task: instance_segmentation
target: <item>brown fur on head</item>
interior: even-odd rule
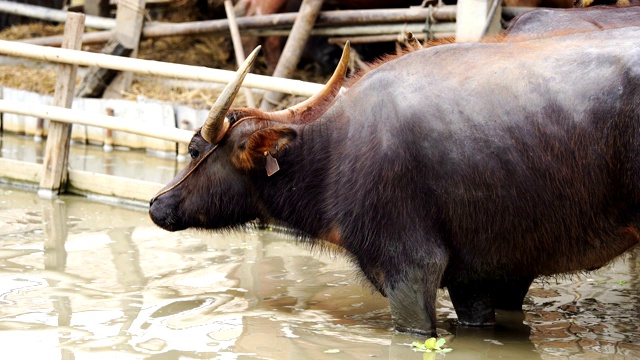
[[[296,138],[297,134],[293,129],[283,126],[273,126],[256,130],[252,133],[244,140],[237,145],[232,154],[231,161],[232,165],[237,169],[245,172],[258,167],[264,164],[264,160],[268,153],[274,156]]]

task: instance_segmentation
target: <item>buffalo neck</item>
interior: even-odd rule
[[[264,172],[260,172],[257,182],[262,203],[269,213],[269,217],[277,223],[291,228],[307,236],[317,237],[328,227],[329,221],[326,214],[327,191],[330,187],[330,179],[332,175],[332,164],[338,142],[335,125],[337,123],[331,116],[329,112],[311,124],[293,126],[298,135],[292,143],[275,156],[281,169],[271,177],[267,177]]]

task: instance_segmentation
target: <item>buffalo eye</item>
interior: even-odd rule
[[[199,157],[200,153],[197,149],[193,147],[189,147],[188,150],[193,160]]]

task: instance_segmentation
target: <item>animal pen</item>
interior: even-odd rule
[[[149,101],[132,102],[74,97],[78,65],[113,75],[122,72],[114,81],[116,91],[125,89],[132,73],[164,78],[200,81],[225,84],[235,75],[231,71],[138,59],[112,51],[112,55],[81,51],[81,45],[106,42],[114,38],[135,56],[139,39],[179,35],[216,34],[231,34],[238,62],[243,60],[240,35],[290,35],[273,77],[249,73],[243,84],[244,88],[268,92],[263,96],[278,100],[277,93],[309,97],[322,88],[321,84],[287,79],[300,58],[301,49],[310,35],[329,37],[329,43],[390,41],[401,38],[409,31],[422,40],[449,37],[479,39],[500,17],[499,7],[484,1],[472,2],[465,8],[449,6],[347,11],[320,11],[321,0],[304,0],[299,13],[234,18],[233,9],[227,8],[227,19],[179,23],[143,23],[142,11],[145,7],[145,0],[120,1],[115,20],[9,2],[0,2],[0,11],[29,16],[50,21],[65,22],[65,35],[16,41],[0,40],[0,54],[60,64],[53,98],[4,88],[0,101],[0,111],[3,115],[3,131],[48,138],[43,164],[31,163],[0,157],[0,177],[4,182],[32,184],[39,187],[40,196],[50,197],[64,190],[74,193],[104,195],[135,202],[146,201],[161,188],[161,184],[83,171],[68,169],[69,142],[73,139],[103,144],[106,150],[116,145],[183,157],[193,129],[201,125],[208,111],[192,109]],[[512,17],[523,9],[501,9]],[[456,25],[456,17],[466,19],[464,26]],[[99,31],[84,33],[85,24]],[[486,16],[477,16],[479,7]]]

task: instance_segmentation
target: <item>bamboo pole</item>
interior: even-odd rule
[[[245,56],[243,47],[239,31],[236,20],[235,13],[232,2],[229,0],[225,0],[224,5],[226,14],[229,21],[229,29],[231,36],[237,65],[239,68],[245,60]],[[251,91],[248,87],[244,89],[247,105],[247,106],[251,108],[255,108],[256,104]]]
[[[83,44],[87,45],[90,44],[97,44],[107,42],[116,32],[112,30],[108,30],[104,31],[91,32],[83,34],[82,39]],[[18,42],[29,44],[45,46],[53,46],[55,47],[60,46],[63,37],[59,35],[55,35],[53,36],[49,36],[19,40],[15,40]]]
[[[73,50],[33,45],[10,41],[0,40],[0,53],[8,55],[59,63],[74,64],[84,66],[97,66],[105,68],[126,71],[130,71],[151,76],[204,81],[226,84],[234,78],[235,72],[231,71],[179,64],[172,64],[141,59],[127,58]],[[323,85],[319,84],[288,79],[278,79],[267,76],[252,74],[247,74],[242,86],[261,89],[277,91],[297,95],[310,97],[322,89]]]
[[[336,36],[359,36],[393,34],[403,35],[405,31],[410,31],[416,33],[425,33],[425,23],[403,23],[401,24],[363,25],[357,26],[346,26],[326,28],[316,28],[311,30],[311,35],[316,36],[325,36],[329,37]],[[276,29],[272,30],[262,30],[264,31],[250,30],[246,31],[244,35],[253,36],[288,36],[290,32],[285,29]],[[455,31],[456,24],[451,22],[430,25],[430,31],[435,34],[447,32]]]
[[[408,23],[412,22],[425,24],[427,17],[431,18],[437,22],[453,22],[456,18],[456,5],[447,5],[431,9],[425,8],[392,9],[350,10],[328,11],[320,12],[316,21],[316,28],[332,26],[342,26],[362,24],[379,24]],[[142,38],[153,38],[169,36],[213,34],[223,35],[228,33],[229,23],[228,19],[219,19],[193,22],[169,23],[148,22],[142,30]],[[250,35],[249,31],[253,29],[253,33],[277,29],[287,31],[291,28],[297,16],[297,12],[267,15],[242,17],[237,18],[238,29],[242,35]],[[86,33],[82,40],[84,44],[89,44],[105,42],[113,35],[111,31]],[[33,44],[51,46],[60,46],[61,36],[51,36],[24,40],[22,42]]]
[[[0,12],[5,13],[39,19],[43,20],[63,23],[67,18],[68,11],[54,9],[38,6],[6,1],[0,1]],[[99,29],[112,29],[115,25],[115,20],[113,19],[87,15],[85,17],[85,26],[87,27]]]
[[[319,13],[316,22],[316,27],[353,25],[358,24],[420,22],[424,23],[428,16],[439,22],[446,22],[455,21],[456,6],[446,5],[431,9],[425,8],[391,9],[351,10],[324,11]],[[143,37],[152,37],[219,33],[226,32],[229,26],[227,20],[207,20],[207,21],[172,23],[149,23],[143,30]],[[299,13],[282,13],[282,14],[242,17],[237,19],[238,26],[241,32],[249,28],[257,29],[272,28],[291,28]]]
[[[351,25],[324,27],[318,26],[311,30],[311,35],[316,36],[356,36],[373,35],[402,33],[405,27],[410,27],[415,33],[420,33],[425,31],[426,27],[424,18],[421,22],[409,22],[367,25]],[[240,31],[241,35],[246,36],[288,36],[292,29],[273,26],[264,28],[247,28]],[[113,31],[105,31],[103,32],[97,32],[87,33],[82,38],[84,44],[92,44],[106,42],[113,36]],[[59,46],[61,37],[57,36],[43,37],[16,41],[27,44],[49,46]],[[434,23],[429,26],[430,30],[436,35],[440,32],[448,32],[453,27],[455,23],[451,22]],[[227,35],[229,30],[221,31],[212,32],[212,34],[220,34]],[[171,36],[168,34],[155,35],[151,37]]]
[[[360,36],[338,37],[332,37],[327,39],[327,43],[334,45],[343,45],[347,40],[352,44],[374,43],[379,42],[402,42],[405,40],[403,34],[397,33],[399,34]],[[455,31],[450,32],[435,32],[433,38],[436,39],[451,38],[455,37]],[[428,40],[425,32],[412,35],[418,40],[424,41]]]
[[[300,59],[305,45],[307,42],[324,0],[303,0],[296,20],[292,28],[281,55],[274,71],[273,76],[279,78],[290,78]],[[281,101],[283,94],[278,92],[270,91],[264,95],[261,105],[261,109],[267,111],[272,109]]]
[[[397,34],[402,34],[404,30],[418,33],[425,32],[426,27],[424,21],[422,22],[380,24],[370,25],[350,25],[326,27],[316,27],[311,30],[311,36],[367,36]],[[291,30],[288,28],[271,27],[273,28],[254,28],[242,30],[240,35],[247,36],[289,36]],[[58,46],[59,38],[56,36],[52,37],[45,37],[19,41],[18,42],[36,45],[51,46]],[[455,31],[455,23],[451,22],[444,22],[429,25],[430,30],[438,38],[438,33]],[[83,37],[83,40],[98,43],[107,41],[112,35],[112,32],[105,32],[100,34],[96,33],[90,33],[86,34],[91,36]]]
[[[77,124],[97,127],[130,133],[175,142],[188,144],[193,136],[193,131],[185,130],[169,127],[159,127],[146,125],[133,122],[129,119],[83,111],[60,107],[38,104],[25,103],[0,99],[0,112],[39,117],[68,124]]]
[[[43,172],[38,193],[40,197],[50,198],[64,190],[63,188],[66,184],[68,167],[68,158],[71,134],[71,125],[66,123],[52,122],[49,127],[43,163]],[[59,107],[70,108],[72,104],[77,70],[77,65],[61,64],[55,86],[54,105]],[[75,13],[68,13],[64,31],[65,35],[64,48],[77,50],[81,48],[81,36],[84,31],[85,14]]]

